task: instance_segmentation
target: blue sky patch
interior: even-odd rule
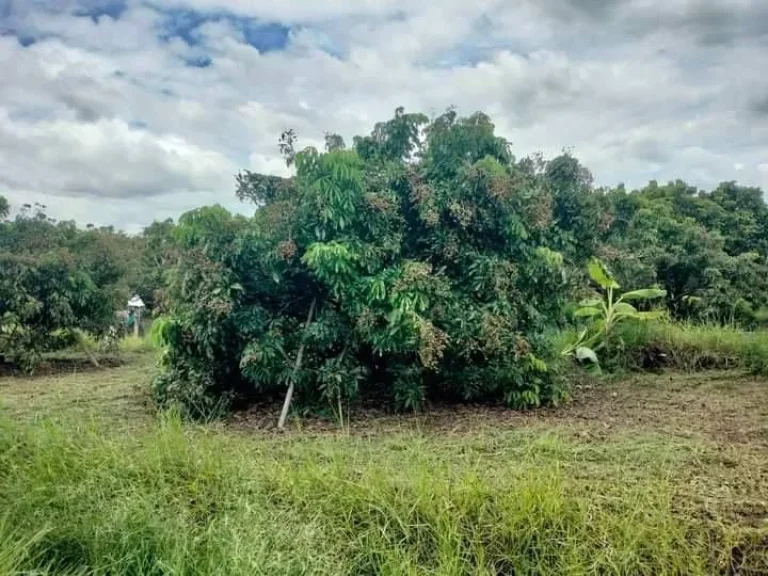
[[[18,35],[17,39],[20,45],[25,48],[37,42],[37,40],[34,36],[28,35]]]
[[[199,12],[191,10],[180,10],[172,10],[164,13],[165,17],[162,25],[163,27],[159,35],[161,39],[168,40],[174,38],[180,38],[188,44],[192,46],[197,46],[200,42],[198,31],[200,26],[211,18]]]
[[[226,22],[241,33],[246,42],[261,52],[268,52],[284,49],[288,42],[290,28],[282,24],[266,22],[253,18],[240,17],[227,12],[201,12],[193,10],[167,10],[159,37],[165,40],[180,38],[191,46],[197,46],[201,44],[201,38],[199,32],[199,27],[208,22]]]
[[[4,24],[0,20],[0,37],[5,36],[15,37],[19,44],[25,48],[30,46],[41,40],[51,36],[52,35],[40,32],[30,27],[26,26],[17,27],[10,21]]]
[[[37,42],[38,38],[34,34],[27,32],[18,31],[10,27],[6,28],[0,26],[0,37],[5,36],[10,36],[15,37],[20,45],[25,48]]]
[[[264,24],[252,19],[241,19],[232,20],[232,24],[239,28],[242,32],[246,42],[261,52],[266,52],[284,49],[288,42],[290,28],[286,26],[276,23],[272,23]]]
[[[82,17],[90,17],[95,23],[101,16],[107,16],[118,20],[127,8],[127,0],[81,0],[79,7],[74,10],[74,15]]]

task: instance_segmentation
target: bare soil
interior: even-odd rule
[[[523,427],[555,425],[572,429],[574,433],[586,437],[601,438],[617,432],[641,431],[704,439],[723,445],[745,444],[768,449],[768,379],[754,377],[733,371],[713,371],[688,374],[676,372],[657,374],[635,374],[614,382],[584,382],[574,386],[571,399],[560,406],[521,411],[486,405],[453,405],[433,406],[421,413],[393,414],[377,409],[356,410],[346,428],[352,433],[377,434],[409,428],[446,434],[473,434],[484,428],[511,429]],[[235,414],[230,420],[231,425],[246,430],[273,430],[279,413],[279,405],[261,405]],[[339,423],[331,419],[308,416],[292,424],[306,433],[339,430]]]

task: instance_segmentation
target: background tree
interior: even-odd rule
[[[35,357],[58,344],[51,335],[78,329],[100,334],[135,292],[153,309],[169,313],[167,365],[156,391],[163,401],[179,398],[212,405],[224,398],[280,395],[293,381],[300,404],[335,406],[375,393],[387,395],[395,406],[414,408],[433,398],[488,399],[524,406],[559,397],[559,390],[542,333],[564,325],[588,281],[585,264],[595,256],[605,262],[626,289],[657,285],[666,292],[666,307],[673,318],[757,327],[768,322],[768,211],[762,190],[728,181],[706,192],[679,180],[663,184],[652,182],[638,190],[595,188],[590,173],[569,151],[549,160],[539,154],[517,159],[488,116],[480,112],[461,118],[454,109],[432,118],[398,108],[391,119],[376,124],[370,134],[353,138],[350,149],[338,134],[326,133],[324,152],[299,148],[296,132],[284,130],[277,147],[294,174],[286,178],[244,171],[236,176],[236,195],[257,208],[252,218],[236,216],[219,207],[203,207],[174,221],[153,222],[141,234],[129,235],[112,228],[55,220],[41,204],[21,205],[11,221],[9,203],[0,196],[0,252],[3,264],[2,332],[6,357]],[[294,373],[293,364],[302,343],[307,351],[302,369]],[[302,329],[313,301],[316,307],[305,338]]]
[[[739,187],[732,183],[721,184],[713,193],[701,192],[679,180],[665,185],[652,182],[645,188],[629,193],[623,190],[611,191],[608,196],[614,216],[608,235],[596,252],[610,265],[624,285],[638,286],[659,283],[666,289],[669,310],[675,317],[750,324],[755,321],[755,314],[765,306],[768,293],[768,271],[765,238],[761,232],[767,208],[759,190]]]
[[[76,331],[84,331],[97,335],[102,333],[113,323],[116,300],[120,294],[118,286],[125,273],[113,245],[114,233],[106,234],[96,230],[81,231],[71,222],[56,222],[45,214],[44,207],[37,205],[24,208],[14,221],[0,223],[0,353],[5,361],[11,361],[25,368],[33,367],[43,352],[64,344],[71,340]]]

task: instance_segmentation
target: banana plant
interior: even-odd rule
[[[619,284],[600,260],[593,258],[588,265],[588,272],[592,281],[600,287],[602,293],[593,297],[579,302],[574,317],[595,319],[592,327],[582,330],[575,342],[567,345],[561,353],[565,356],[571,356],[582,362],[589,362],[594,368],[599,368],[597,352],[608,345],[612,331],[617,324],[629,320],[646,321],[661,318],[665,312],[661,310],[640,311],[629,302],[647,301],[666,297],[666,291],[658,288],[646,288],[618,294]]]

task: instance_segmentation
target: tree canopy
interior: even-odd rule
[[[115,311],[123,309],[129,296],[136,292],[154,305],[153,294],[161,291],[163,269],[168,266],[166,241],[170,241],[170,222],[154,223],[140,236],[129,236],[110,227],[93,227],[79,228],[71,221],[58,222],[47,215],[45,205],[23,205],[13,219],[8,221],[9,207],[5,198],[0,197],[0,207],[4,221],[0,222],[0,358],[28,369],[33,368],[43,353],[70,344],[75,331],[82,331],[98,337],[105,334],[116,322]]]
[[[450,112],[432,121],[398,110],[392,120],[377,125],[370,136],[357,139],[349,151],[334,137],[325,153],[309,148],[290,156],[297,176],[283,181],[247,173],[240,175],[240,196],[252,199],[259,207],[253,218],[233,216],[221,208],[205,208],[183,215],[175,232],[183,257],[170,286],[171,318],[164,330],[169,346],[165,373],[158,381],[158,394],[166,399],[181,397],[188,405],[204,405],[207,397],[279,394],[293,381],[303,403],[325,403],[334,407],[369,394],[382,394],[397,406],[416,409],[428,398],[495,399],[521,407],[559,398],[558,380],[548,369],[542,331],[565,303],[567,276],[562,257],[542,243],[537,234],[544,222],[525,206],[547,193],[539,175],[524,171],[514,163],[507,142],[494,134],[494,125],[482,113],[463,119]],[[302,342],[307,348],[300,371],[293,370],[293,361]],[[306,330],[301,329],[309,314],[312,320]]]

